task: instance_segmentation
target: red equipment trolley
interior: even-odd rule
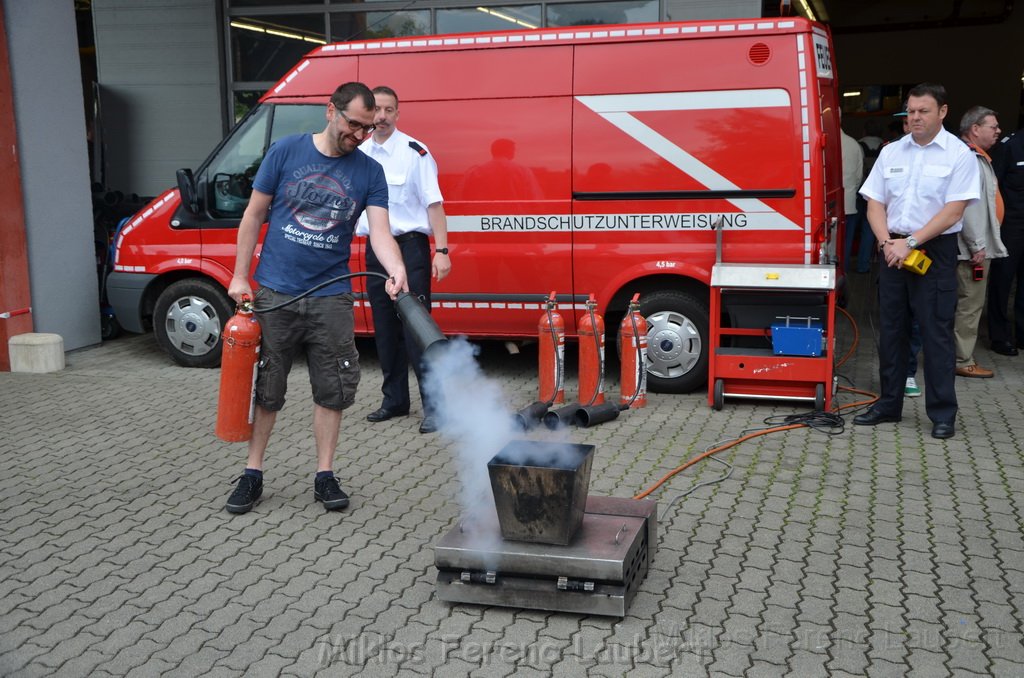
[[[732,397],[813,401],[816,410],[830,410],[834,390],[835,306],[836,274],[834,265],[716,263],[712,270],[710,294],[710,349],[708,403],[716,410],[722,409],[725,399]]]

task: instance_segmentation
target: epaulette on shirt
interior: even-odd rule
[[[427,155],[428,151],[415,141],[410,141],[408,146],[418,153],[421,157]]]

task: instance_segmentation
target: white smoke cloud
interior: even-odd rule
[[[463,338],[450,340],[444,349],[432,353],[425,379],[425,389],[435,407],[441,433],[451,441],[460,483],[460,499],[463,509],[463,529],[479,531],[483,534],[498,534],[497,520],[487,467],[487,463],[517,435],[512,417],[507,408],[507,398],[499,384],[484,375],[476,360],[480,349]]]
[[[498,382],[486,377],[476,360],[480,349],[463,338],[458,338],[430,349],[424,377],[424,388],[434,407],[441,435],[450,440],[460,484],[460,501],[463,511],[460,526],[481,552],[500,552],[502,541],[487,464],[501,452],[501,463],[574,469],[580,465],[583,446],[569,444],[569,428],[552,431],[536,429],[547,440],[527,441],[509,406],[509,400]],[[499,563],[493,562],[487,568],[500,570]]]

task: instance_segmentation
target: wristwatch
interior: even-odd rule
[[[449,248],[447,247],[444,247],[440,248],[436,248],[434,253],[438,253],[448,255],[449,253]]]
[[[905,240],[908,248],[912,250],[918,248],[918,242],[913,235],[908,235]]]

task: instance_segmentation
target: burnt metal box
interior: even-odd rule
[[[569,545],[582,525],[588,491],[591,468],[595,447],[591,445],[529,441],[511,441],[487,464],[502,537],[507,540],[562,545]]]

